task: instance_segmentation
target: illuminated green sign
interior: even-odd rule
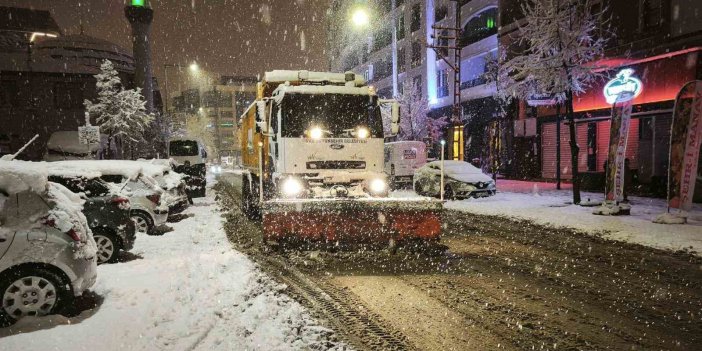
[[[132,0],[131,3],[132,6],[139,7],[144,7],[145,5],[145,1],[147,0]]]
[[[495,27],[496,23],[495,24],[495,20],[496,19],[488,17],[490,18],[487,18],[487,22],[486,24],[488,29],[491,29]]]

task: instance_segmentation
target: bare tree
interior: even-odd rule
[[[448,117],[433,118],[428,115],[429,110],[427,97],[422,94],[421,87],[416,82],[406,81],[403,84],[403,93],[397,98],[401,105],[402,117],[400,125],[400,131],[399,140],[421,140],[425,137],[428,137],[435,141],[440,138],[444,127],[448,124]]]
[[[565,106],[569,128],[573,183],[573,203],[580,203],[580,183],[578,165],[579,146],[577,142],[573,108],[573,95],[582,93],[600,77],[594,62],[602,57],[607,39],[601,35],[604,24],[602,12],[592,13],[593,0],[527,0],[522,7],[525,18],[518,22],[520,33],[519,45],[526,50],[503,63],[501,76],[509,77],[505,84],[505,93],[525,100],[537,95],[549,95]]]

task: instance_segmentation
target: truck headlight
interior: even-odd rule
[[[316,140],[318,140],[322,138],[323,136],[323,131],[320,127],[314,126],[316,127],[313,127],[309,130],[308,135],[311,139]]]
[[[382,179],[372,179],[369,185],[369,188],[372,193],[377,194],[383,193],[387,190],[387,186],[386,182]]]
[[[282,194],[287,197],[295,197],[301,194],[304,188],[304,186],[300,180],[291,176],[283,181],[281,186]]]
[[[369,137],[370,135],[370,133],[368,129],[364,127],[359,127],[356,132],[356,136],[361,139],[365,139]]]

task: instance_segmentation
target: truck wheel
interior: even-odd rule
[[[256,220],[260,218],[260,210],[258,204],[257,205],[258,198],[254,196],[250,186],[250,181],[246,180],[244,183],[242,191],[242,209],[244,213],[249,220]]]

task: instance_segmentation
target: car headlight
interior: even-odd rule
[[[210,169],[211,173],[216,173],[216,166],[211,166]]]
[[[387,186],[386,182],[382,179],[374,179],[369,183],[369,188],[372,193],[377,194],[383,193],[387,190]]]
[[[365,139],[369,137],[370,135],[370,133],[368,129],[364,127],[359,127],[356,132],[356,136],[360,139]]]
[[[304,186],[300,180],[296,178],[291,177],[284,180],[281,185],[281,190],[283,195],[287,197],[295,197],[301,194],[304,189]]]

